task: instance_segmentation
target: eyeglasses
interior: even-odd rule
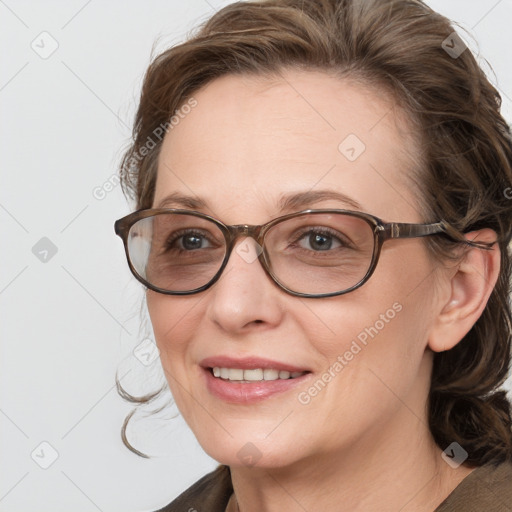
[[[438,234],[448,234],[450,227],[443,221],[429,224],[385,223],[375,216],[363,212],[336,209],[306,210],[282,216],[262,225],[237,225],[229,226],[210,216],[196,211],[163,208],[138,210],[115,222],[115,232],[122,238],[129,267],[134,276],[150,290],[169,295],[190,295],[208,289],[219,279],[232,253],[236,241],[241,237],[251,237],[258,243],[253,260],[258,259],[270,278],[282,289],[290,295],[313,298],[328,297],[344,294],[359,288],[370,278],[378,262],[382,244],[389,239],[422,237]],[[236,252],[250,263],[248,245],[240,244]]]

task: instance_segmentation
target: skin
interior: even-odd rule
[[[307,299],[290,296],[274,284],[257,261],[249,264],[234,251],[220,280],[208,290],[192,296],[167,296],[147,290],[147,303],[165,374],[177,405],[204,450],[215,459],[230,466],[236,495],[241,511],[324,510],[367,511],[432,511],[473,469],[462,465],[455,470],[445,463],[429,431],[426,409],[434,351],[447,350],[457,344],[479,317],[496,280],[499,267],[499,251],[470,250],[460,263],[447,268],[430,257],[421,239],[386,241],[375,273],[363,287],[345,295],[321,299]],[[193,95],[199,104],[166,135],[160,152],[154,207],[173,191],[205,199],[209,207],[201,210],[228,224],[261,224],[283,214],[276,205],[282,193],[327,189],[339,191],[360,203],[362,211],[396,222],[424,222],[417,210],[415,195],[407,179],[417,151],[403,115],[382,92],[316,71],[286,70],[283,79],[229,75],[213,81]],[[254,355],[291,363],[313,371],[305,386],[253,404],[228,404],[211,395],[205,387],[198,364],[203,358],[221,354],[236,356]],[[374,324],[396,302],[403,309],[305,406],[296,399],[299,392],[306,390],[344,353],[364,328]],[[350,133],[365,143],[366,150],[352,163],[337,148]],[[236,454],[250,441],[261,455],[255,466],[247,466]],[[335,200],[325,200],[299,208],[353,208]],[[471,237],[490,242],[495,234],[489,230],[471,233]]]

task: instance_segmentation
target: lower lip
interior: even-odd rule
[[[245,382],[224,380],[220,378],[214,377],[210,370],[203,368],[206,379],[206,384],[210,393],[223,401],[233,403],[253,403],[264,400],[270,397],[290,390],[303,383],[312,373],[307,373],[299,377],[291,379],[278,379],[270,381],[265,381]]]

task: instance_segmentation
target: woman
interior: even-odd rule
[[[136,212],[116,222],[116,231],[123,238],[131,271],[146,287],[147,305],[166,378],[176,404],[204,450],[222,464],[162,510],[254,511],[295,510],[397,511],[508,510],[512,501],[512,441],[510,405],[500,387],[508,374],[512,317],[508,300],[512,258],[507,250],[512,230],[512,152],[510,130],[499,112],[500,98],[448,21],[418,0],[274,0],[233,4],[219,11],[188,41],[157,56],[146,73],[132,141],[120,171],[125,190],[136,200]]]

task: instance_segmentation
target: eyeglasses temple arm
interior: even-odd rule
[[[411,238],[427,236],[437,234],[444,234],[454,241],[483,249],[491,249],[496,242],[485,242],[468,240],[452,227],[444,221],[441,221],[436,223],[426,224],[396,223],[389,223],[384,225],[384,233],[387,238]]]

